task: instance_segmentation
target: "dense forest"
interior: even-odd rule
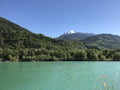
[[[105,60],[109,61],[107,60],[113,60],[117,61],[120,60],[120,50],[98,50],[94,49],[78,50],[73,50],[75,51],[71,50],[67,51],[66,49],[66,51],[60,50],[50,50],[43,48],[38,49],[30,48],[28,49],[19,49],[15,50],[11,49],[0,49],[0,56],[1,60],[6,61],[6,60],[9,61],[99,61],[97,60],[101,61]]]
[[[0,61],[10,61],[14,62],[17,61],[95,61],[100,60],[98,61],[109,60],[116,60],[116,61],[120,60],[120,43],[119,36],[109,35],[108,34],[96,35],[86,38],[83,40],[71,40],[55,39],[45,36],[41,34],[37,34],[33,33],[26,29],[8,20],[1,17],[0,18]]]

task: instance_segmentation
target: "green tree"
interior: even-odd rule
[[[74,56],[76,60],[87,60],[87,53],[86,52],[82,50],[83,51],[80,51],[76,52],[75,56]]]
[[[115,52],[113,56],[113,60],[120,60],[120,52]]]
[[[98,57],[99,60],[106,60],[106,58],[103,54],[99,54]]]
[[[88,50],[87,53],[88,60],[98,60],[98,55],[96,51],[94,50]]]

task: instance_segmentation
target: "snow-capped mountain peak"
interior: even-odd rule
[[[64,33],[66,34],[70,34],[77,33],[73,30],[69,30],[71,31]]]
[[[94,36],[96,34],[91,33],[77,32],[73,30],[70,30],[70,31],[63,34],[58,37],[58,39],[65,40],[81,40],[91,36]]]

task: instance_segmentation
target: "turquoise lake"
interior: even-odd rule
[[[120,62],[17,62],[15,63],[9,62],[3,63],[5,62],[1,62],[0,65],[0,90],[120,90]]]

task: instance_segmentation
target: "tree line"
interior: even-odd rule
[[[17,49],[15,50],[7,48],[3,49],[1,47],[0,52],[0,60],[3,61],[19,62],[28,61],[110,61],[108,60],[115,61],[119,61],[120,59],[120,52],[119,48],[118,50],[105,50],[89,49],[73,50],[49,50],[45,48],[36,49],[32,48],[26,49]]]

